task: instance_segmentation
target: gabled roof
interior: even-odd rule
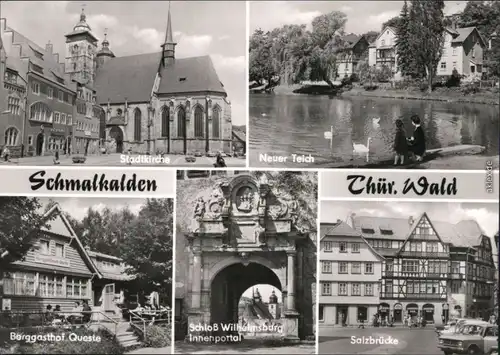
[[[246,143],[246,132],[239,130],[232,129],[232,136],[238,140],[244,143]]]
[[[346,44],[347,45],[343,48],[346,49],[351,49],[355,47],[355,46],[363,37],[362,35],[350,34],[346,35],[341,37],[341,38]]]
[[[76,85],[70,81],[68,76],[66,76],[64,72],[61,72],[61,65],[56,61],[55,54],[46,51],[46,50],[27,38],[17,31],[7,26],[5,30],[12,32],[12,43],[20,48],[20,52],[15,55],[12,53],[6,53],[10,57],[12,56],[20,59],[23,58],[27,58],[32,63],[42,68],[43,70],[43,74],[35,73],[62,86],[63,86],[72,91],[76,91]],[[58,81],[58,77],[64,80],[64,84],[62,84]],[[43,59],[38,58],[35,54],[42,54]],[[12,52],[14,52],[13,48]]]
[[[179,93],[200,92],[208,91],[218,93],[225,96],[226,92],[217,74],[210,56],[195,57],[175,59],[174,63],[160,69],[160,73],[161,79],[158,91],[158,95],[166,95]]]
[[[110,255],[98,252],[87,250],[87,252],[91,258],[96,261],[94,263],[102,275],[104,279],[114,280],[127,281],[135,279],[134,275],[127,274],[126,270],[127,267],[120,258]],[[106,268],[98,261],[108,261],[117,266],[112,270]]]
[[[352,237],[361,239],[375,255],[383,259],[384,257],[371,246],[359,231],[356,230],[344,222],[340,220],[334,223],[320,223],[320,238],[321,242],[325,237],[331,236],[348,237]]]
[[[47,222],[54,214],[61,218],[62,224],[56,220],[52,220],[56,223],[49,223],[51,228],[47,229],[42,228],[42,232],[43,231],[47,233],[55,234],[59,236],[70,237],[72,241],[75,241],[78,247],[79,251],[90,270],[94,273],[100,278],[102,278],[102,276],[94,263],[71,226],[69,222],[62,212],[59,204],[55,204],[52,208],[45,213],[44,218]],[[64,231],[69,232],[69,235],[65,234]]]
[[[381,239],[405,241],[411,233],[412,227],[414,228],[415,222],[410,226],[408,219],[400,218],[383,217],[363,216],[356,216],[353,217],[353,227],[367,239]],[[474,247],[464,235],[459,228],[451,223],[439,221],[433,221],[432,225],[436,232],[444,243],[451,244],[456,247]],[[387,228],[390,227],[392,231],[392,235],[385,235],[381,233],[381,229]],[[368,233],[362,229],[372,229],[374,233]]]
[[[381,36],[388,30],[392,31],[395,34],[397,34],[397,32],[395,28],[391,26],[386,26],[379,34],[376,38],[374,42],[376,42],[380,37]]]
[[[409,242],[411,237],[412,237],[413,233],[418,226],[422,221],[425,218],[430,225],[430,226],[436,233],[436,237],[438,238],[439,242],[443,243],[444,242],[442,238],[440,237],[438,232],[431,221],[428,217],[426,213],[425,212],[417,219],[416,219],[409,230],[404,242],[403,242],[401,247],[397,253],[398,254],[404,250],[405,245]]]
[[[479,38],[482,45],[485,48],[486,44],[485,40],[484,40],[476,27],[464,27],[462,28],[447,28],[446,30],[453,36],[452,43],[457,43],[457,44],[465,42],[470,35],[475,32],[477,33],[478,38]]]

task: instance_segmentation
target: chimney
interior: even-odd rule
[[[52,55],[53,53],[53,46],[50,42],[50,40],[46,45],[45,50],[48,54]]]
[[[408,223],[410,227],[414,224],[414,220],[413,216],[410,216],[408,219]]]

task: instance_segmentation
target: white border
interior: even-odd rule
[[[249,101],[249,56],[250,22],[250,1],[246,1],[246,36],[245,40],[246,42],[245,51],[246,49],[245,58],[246,65],[245,76],[245,105],[246,111],[245,109],[246,121],[246,145],[245,149],[246,153],[246,165],[247,170],[250,165],[249,155],[249,133],[250,129],[249,122],[249,109],[250,105]]]
[[[322,175],[319,171],[317,181],[318,185],[317,212],[317,240],[316,263],[316,295],[315,306],[316,310],[315,339],[315,354],[319,354],[319,327],[320,323],[319,319],[320,293],[321,289],[320,284],[320,278],[321,274],[320,269],[321,265],[320,256],[321,246],[321,204],[322,203],[321,196],[321,175]]]
[[[175,296],[176,284],[176,224],[177,202],[177,176],[175,176],[174,182],[174,197],[172,198],[173,202],[173,212],[172,245],[172,274],[171,311],[171,354],[175,354],[175,307],[176,300]]]

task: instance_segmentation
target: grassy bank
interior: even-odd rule
[[[496,105],[500,104],[499,93],[489,90],[483,90],[477,94],[465,95],[457,89],[437,88],[430,94],[421,91],[417,89],[411,90],[400,90],[385,88],[381,88],[374,90],[368,91],[361,87],[356,86],[351,89],[339,93],[339,97],[349,97],[358,96],[376,98],[387,98],[409,100],[421,100],[446,102],[469,103]],[[317,84],[311,85],[295,84],[290,86],[284,85],[276,86],[273,91],[275,95],[299,95],[303,94],[318,95],[334,95],[337,93],[325,84]]]
[[[360,87],[356,87],[348,91],[344,91],[340,96],[345,97],[356,96],[401,99],[422,100],[448,102],[485,104],[494,105],[499,105],[499,92],[495,93],[491,91],[483,91],[479,93],[465,96],[461,92],[444,88],[437,88],[431,93],[406,90],[378,89],[371,91],[367,91]]]

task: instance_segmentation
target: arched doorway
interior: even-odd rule
[[[380,303],[378,308],[378,312],[380,316],[380,320],[384,320],[389,321],[390,306],[386,303]]]
[[[43,153],[44,135],[43,133],[38,133],[36,140],[36,154],[37,156],[41,156]]]
[[[430,304],[424,304],[422,308],[422,316],[425,321],[429,323],[434,323],[434,313],[435,309],[434,305]]]
[[[407,315],[408,314],[413,318],[418,316],[418,313],[419,309],[417,304],[411,303],[406,306]]]
[[[401,303],[396,303],[394,306],[394,322],[402,322],[403,319],[402,316],[403,307]]]
[[[109,134],[111,138],[115,140],[116,146],[116,153],[122,153],[123,151],[123,132],[120,127],[115,126],[113,127],[112,127]]]
[[[212,280],[210,290],[210,324],[217,324],[218,329],[217,334],[236,334],[238,329],[234,329],[228,326],[238,324],[239,318],[239,308],[240,298],[247,289],[259,284],[268,284],[282,292],[282,285],[277,275],[270,269],[262,264],[251,262],[246,266],[241,263],[229,265],[220,271]]]

